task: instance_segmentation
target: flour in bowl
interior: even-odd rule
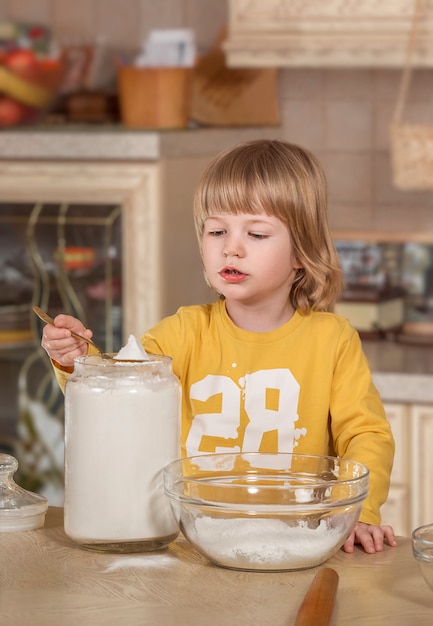
[[[261,518],[247,518],[237,519],[198,517],[195,521],[197,547],[211,560],[229,567],[251,569],[297,569],[317,566],[327,560],[343,543],[347,534],[347,526],[330,528],[323,519],[316,528],[310,528],[305,521],[295,526],[290,526],[282,520]],[[194,537],[191,538],[195,544]]]
[[[120,349],[116,356],[114,356],[114,359],[123,360],[149,360],[148,355],[141,344],[134,335],[130,335],[127,344]]]

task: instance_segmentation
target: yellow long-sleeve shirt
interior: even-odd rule
[[[142,344],[149,353],[170,355],[173,360],[173,370],[180,380],[182,387],[182,421],[181,444],[184,456],[210,452],[240,451],[289,452],[325,455],[330,454],[361,462],[370,469],[369,495],[364,504],[360,520],[370,524],[380,524],[380,507],[387,497],[394,453],[394,440],[378,393],[372,382],[369,368],[358,334],[345,319],[331,313],[313,312],[305,316],[296,312],[289,322],[271,332],[250,332],[237,327],[231,322],[222,300],[208,305],[183,307],[174,315],[164,319],[142,337]],[[57,372],[59,382],[64,385],[65,373]]]
[[[182,453],[188,455],[204,452],[245,451],[273,451],[318,454],[332,454],[364,463],[370,469],[370,489],[360,519],[368,524],[380,523],[379,509],[387,497],[394,452],[394,441],[379,395],[372,382],[369,367],[363,352],[359,336],[346,320],[331,313],[314,312],[304,316],[296,312],[290,321],[275,331],[257,333],[240,329],[233,324],[226,313],[224,300],[210,305],[183,307],[173,316],[166,318],[143,336],[142,342],[147,352],[167,354],[173,358],[173,372],[181,379],[183,395],[182,418]]]

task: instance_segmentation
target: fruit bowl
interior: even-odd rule
[[[179,527],[186,539],[204,556],[214,564],[233,569],[267,571],[296,570],[314,567],[328,560],[342,545],[355,526],[368,491],[369,475],[368,469],[358,462],[332,457],[283,453],[225,453],[219,454],[206,454],[177,460],[164,467],[164,487]]]
[[[15,49],[6,54],[0,55],[0,128],[36,121],[39,116],[50,108],[58,95],[63,75],[63,67],[60,59],[38,58],[33,51],[24,49]]]
[[[412,542],[413,554],[419,565],[422,574],[428,586],[433,590],[433,523],[416,528],[412,534]]]

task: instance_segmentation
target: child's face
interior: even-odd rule
[[[231,300],[251,304],[261,304],[275,300],[288,301],[289,295],[296,271],[301,266],[295,259],[289,231],[285,224],[278,218],[264,213],[255,215],[245,213],[236,215],[216,215],[206,219],[202,239],[202,257],[207,278],[214,289],[225,297],[227,301]]]

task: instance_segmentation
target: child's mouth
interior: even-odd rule
[[[246,275],[238,270],[238,269],[231,267],[226,267],[221,270],[220,274],[222,278],[229,282],[238,282],[246,277]]]

